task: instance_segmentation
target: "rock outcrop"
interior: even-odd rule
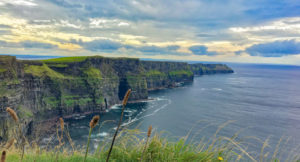
[[[178,83],[192,82],[194,74],[199,74],[231,72],[225,69],[226,65],[209,65],[197,64],[189,65],[186,63],[147,61],[140,61],[139,59],[125,58],[107,58],[98,56],[88,57],[71,57],[43,60],[37,60],[33,61],[25,60],[18,60],[12,56],[0,56],[0,139],[6,140],[11,133],[10,126],[11,121],[4,109],[9,106],[16,110],[23,123],[27,122],[24,126],[28,128],[27,134],[31,134],[34,122],[41,121],[50,118],[64,116],[76,113],[103,111],[112,105],[121,103],[124,95],[129,88],[133,89],[130,100],[138,100],[147,99],[149,90],[173,87]]]

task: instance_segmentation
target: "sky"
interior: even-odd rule
[[[71,56],[78,56],[101,55],[111,57],[130,57],[187,61],[241,62],[248,63],[267,63],[300,65],[300,5],[299,0],[0,0],[0,53],[5,54]]]

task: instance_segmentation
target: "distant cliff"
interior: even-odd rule
[[[189,64],[190,68],[194,74],[194,75],[198,75],[215,74],[228,73],[232,73],[234,72],[231,68],[224,64],[207,64],[197,63],[195,64]]]
[[[8,120],[4,109],[9,106],[17,111],[21,119],[27,123],[28,130],[27,134],[32,134],[33,120],[40,121],[59,116],[69,115],[75,113],[80,113],[98,111],[103,111],[112,105],[120,103],[127,89],[132,88],[132,93],[130,100],[140,100],[148,98],[148,91],[157,89],[174,87],[180,82],[192,82],[194,75],[231,72],[232,70],[225,65],[212,65],[196,64],[190,65],[186,63],[147,61],[140,61],[139,59],[123,58],[107,58],[98,56],[88,57],[69,57],[45,60],[38,60],[32,61],[26,60],[18,60],[12,56],[0,56],[0,115],[1,119],[0,124],[0,142],[2,138],[7,139],[10,133]]]

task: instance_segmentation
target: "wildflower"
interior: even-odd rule
[[[220,161],[223,161],[223,158],[222,157],[218,157],[219,162]]]

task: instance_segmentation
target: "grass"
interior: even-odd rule
[[[237,141],[234,137],[230,138],[226,137],[218,137],[206,143],[201,140],[200,142],[192,144],[187,144],[186,137],[182,137],[179,141],[171,141],[167,138],[162,137],[160,133],[156,133],[150,138],[148,143],[145,148],[145,143],[146,139],[141,137],[147,137],[147,133],[136,130],[131,130],[123,129],[118,135],[113,149],[109,161],[134,162],[140,162],[142,157],[142,161],[149,161],[192,162],[209,162],[232,161],[276,162],[281,161],[299,161],[299,154],[296,154],[286,159],[280,159],[280,154],[271,154],[262,149],[262,153],[256,157],[246,151],[241,142]],[[56,161],[63,162],[83,162],[85,157],[85,147],[77,148],[74,152],[65,148],[62,149],[57,152],[53,149],[47,148],[31,147],[33,148],[27,147],[24,157],[23,162],[31,162],[35,161],[42,162]],[[90,152],[89,153],[86,159],[87,162],[102,162],[106,161],[110,140],[108,139],[100,143],[99,147],[100,149]],[[13,148],[7,151],[7,162],[18,162],[20,159],[20,151]],[[265,141],[262,145],[268,145]]]
[[[126,130],[121,132],[123,138],[119,135],[112,152],[110,157],[110,161],[135,161],[137,162],[141,160],[141,156],[143,155],[143,161],[183,161],[181,162],[190,161],[203,161],[219,162],[219,157],[222,157],[223,159],[230,158],[235,155],[228,154],[224,148],[220,148],[212,150],[202,150],[202,147],[186,144],[184,138],[177,142],[170,142],[165,138],[161,138],[159,134],[154,135],[149,141],[149,142],[144,152],[144,139],[139,139],[138,136],[132,133],[142,134],[136,130]],[[57,161],[55,160],[66,162],[72,161],[77,162],[83,162],[85,155],[84,149],[78,149],[73,153],[69,150],[66,149],[61,151],[58,155],[58,157],[52,156],[55,155],[54,150],[49,150],[37,148],[33,149],[28,149],[24,157],[23,162],[31,162],[35,160],[40,162]],[[105,162],[109,150],[105,147],[111,144],[107,142],[106,144],[102,144],[103,148],[98,152],[94,152],[88,155],[86,161],[88,162],[101,161]],[[7,161],[16,162],[20,160],[20,158],[18,150],[12,150],[8,152],[7,157]],[[228,150],[230,149],[228,146]]]
[[[169,74],[171,76],[178,76],[182,75],[189,76],[193,76],[193,72],[189,70],[179,70],[175,71],[170,71]]]
[[[156,77],[157,76],[166,77],[166,74],[157,70],[150,70],[146,72],[146,76],[149,77],[154,77],[152,76]]]
[[[97,78],[101,79],[102,77],[101,71],[98,69],[91,67],[87,68],[89,69],[82,71],[90,78]]]
[[[46,64],[41,65],[43,66],[34,65],[26,66],[25,69],[25,73],[32,74],[34,76],[41,77],[45,76],[49,76],[51,78],[65,78],[65,76],[60,73],[57,72],[48,67]]]
[[[8,69],[0,68],[0,73],[6,72],[7,70]]]
[[[80,56],[76,57],[65,57],[50,59],[46,60],[43,60],[44,63],[70,63],[77,62],[81,62],[85,61],[88,57],[89,56]]]
[[[124,127],[117,137],[109,161],[139,162],[143,156],[142,161],[149,161],[192,162],[209,162],[232,161],[254,161],[267,162],[274,161],[272,162],[285,161],[295,161],[299,160],[299,153],[295,153],[286,159],[280,159],[280,152],[284,150],[278,150],[277,153],[272,154],[264,150],[269,143],[266,141],[262,143],[262,151],[259,155],[255,156],[252,154],[247,152],[247,148],[243,144],[242,140],[237,140],[236,135],[230,138],[228,137],[216,136],[206,142],[203,140],[193,143],[187,143],[187,136],[183,137],[176,141],[170,140],[166,137],[162,137],[163,134],[155,132],[153,136],[150,137],[147,145],[145,143],[148,137],[146,132],[141,132],[138,130],[129,130]],[[31,162],[35,161],[42,162],[56,161],[63,162],[83,162],[85,157],[85,147],[83,146],[76,148],[74,152],[68,149],[69,147],[65,145],[65,147],[58,151],[50,148],[51,147],[45,148],[33,147],[27,146],[23,161],[24,162]],[[89,162],[105,162],[107,156],[109,147],[111,142],[109,138],[100,143],[95,151],[89,152],[86,161]],[[18,162],[20,159],[20,150],[13,148],[7,151],[7,162]],[[280,147],[277,145],[276,149]]]
[[[87,105],[90,101],[91,103],[93,99],[87,96],[76,96],[62,95],[61,100],[61,102],[67,106],[68,107],[75,107],[73,106],[77,104],[81,106],[83,105]],[[55,105],[56,104],[58,104],[59,100],[58,100],[54,97],[48,97],[48,100],[43,101],[47,104],[49,103],[49,101]]]

